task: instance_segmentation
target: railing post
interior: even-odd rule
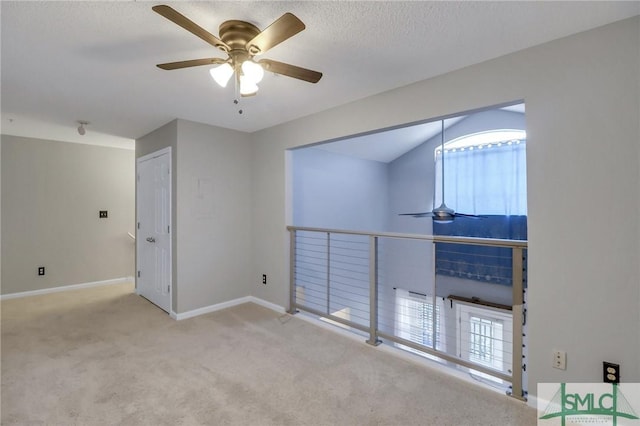
[[[431,287],[432,325],[432,345],[433,349],[438,349],[437,344],[437,316],[436,314],[437,304],[436,300],[437,288],[436,257],[436,247],[437,243],[432,242],[432,250],[431,263],[433,274],[433,283]]]
[[[331,314],[330,305],[330,274],[331,272],[330,267],[331,251],[331,247],[330,242],[331,235],[328,231],[326,234],[327,238],[327,244],[326,251],[327,255],[326,276],[326,292],[327,290],[326,297],[327,301],[326,312],[327,316]]]
[[[512,355],[512,383],[511,396],[520,400],[527,400],[524,396],[522,375],[523,357],[523,307],[524,303],[523,286],[523,249],[520,247],[512,247],[512,302],[513,306],[512,310],[513,318]]]
[[[296,230],[292,229],[290,232],[290,258],[289,262],[290,270],[290,287],[289,308],[288,313],[293,315],[293,314],[297,313],[296,304],[296,279],[295,275],[296,265]]]
[[[369,339],[366,342],[371,345],[378,346],[381,342],[378,338],[378,236],[370,236],[369,239],[370,243],[369,264],[370,299],[370,321]]]

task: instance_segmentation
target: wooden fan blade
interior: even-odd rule
[[[313,83],[317,83],[321,78],[323,74],[319,72],[272,60],[267,59],[263,59],[258,62],[264,67],[265,71],[267,71],[283,75]]]
[[[222,64],[228,61],[220,58],[205,58],[203,59],[199,59],[167,63],[159,64],[156,66],[164,70],[171,70],[192,67],[196,66],[209,65]]]
[[[225,52],[229,52],[230,49],[228,45],[218,38],[209,32],[193,22],[172,8],[166,5],[157,5],[152,7],[152,10],[185,29],[215,47]]]
[[[290,13],[285,13],[268,27],[257,35],[247,43],[247,50],[253,55],[263,53],[305,29],[304,23],[294,15]]]

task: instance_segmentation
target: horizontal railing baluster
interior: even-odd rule
[[[300,310],[368,334],[367,342],[375,345],[382,339],[496,378],[511,383],[511,396],[525,400],[522,377],[523,353],[522,317],[523,313],[523,250],[527,248],[527,241],[468,237],[428,235],[383,232],[377,233],[347,230],[289,226],[290,238],[290,291],[289,312],[294,314]],[[428,291],[432,292],[426,303],[430,303],[430,347],[405,338],[404,334],[397,331],[386,332],[380,327],[398,327],[398,315],[402,314],[386,299],[386,304],[381,305],[379,291],[391,291],[382,286],[388,279],[379,281],[380,238],[440,243],[511,248],[512,254],[512,301],[511,305],[452,295],[445,299],[440,295],[436,297],[435,281]],[[507,374],[505,365],[503,371],[463,358],[463,354],[469,358],[469,348],[449,347],[449,342],[439,350],[437,337],[436,300],[442,298],[453,308],[455,303],[486,305],[490,309],[497,309],[512,313],[512,331],[499,338],[504,347],[497,360],[507,357],[511,363],[511,374]],[[447,339],[454,338],[456,329],[450,331],[447,325],[440,336]],[[419,270],[415,263],[406,263],[401,264]],[[394,250],[390,247],[386,247],[385,255]],[[435,275],[435,263],[431,267]]]

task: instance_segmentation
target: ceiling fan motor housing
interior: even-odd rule
[[[443,202],[439,207],[432,210],[432,213],[434,221],[442,222],[446,222],[453,221],[456,212],[452,209],[447,207]]]
[[[246,44],[261,32],[254,24],[239,20],[230,20],[222,23],[219,28],[220,39],[230,47],[231,51],[238,50],[242,50],[246,51]],[[249,52],[253,55],[257,53]]]

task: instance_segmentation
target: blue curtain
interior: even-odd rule
[[[504,285],[512,285],[512,260],[511,249],[505,248],[441,243],[436,243],[436,274]],[[433,228],[434,235],[460,236],[523,240],[527,240],[527,217],[522,215],[513,216],[499,215],[490,215],[480,219],[457,218],[451,223],[440,224],[434,221]]]

